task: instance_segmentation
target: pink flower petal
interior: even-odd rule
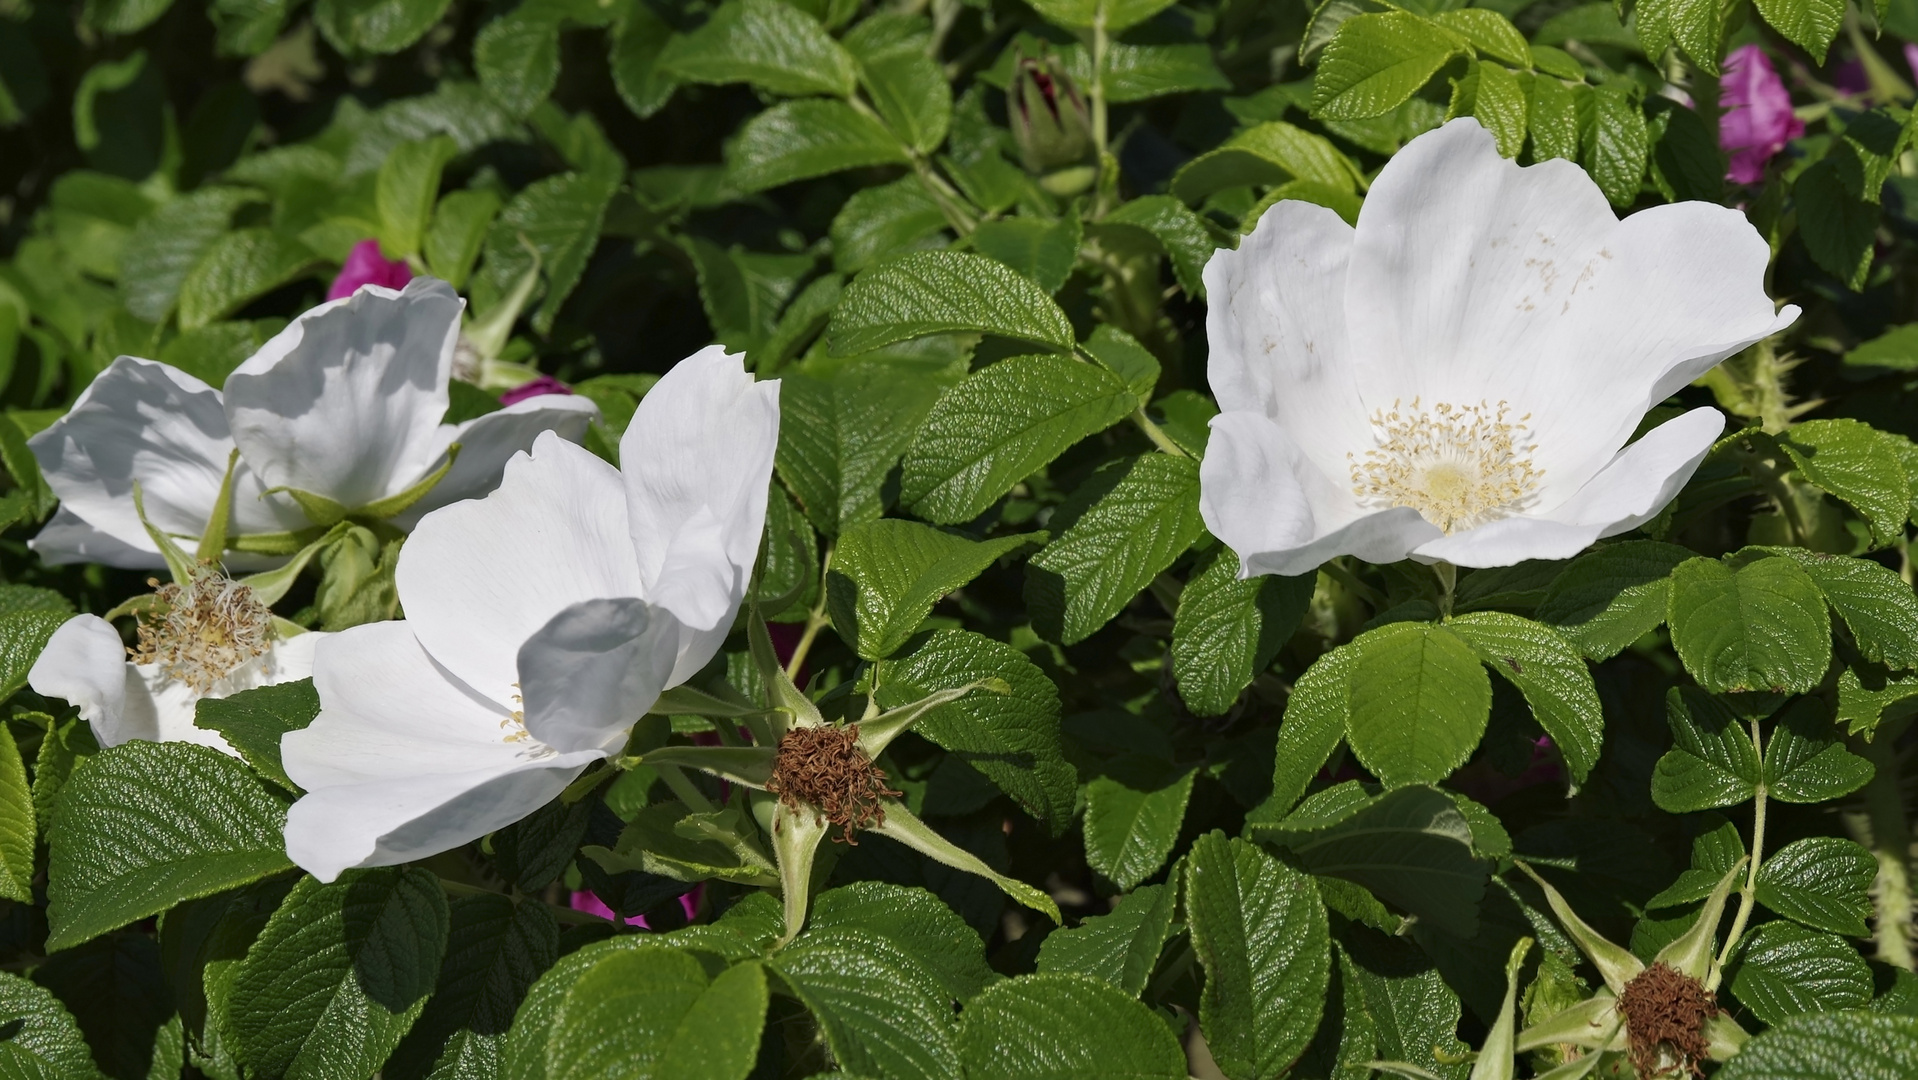
[[[356,244],[329,289],[327,296],[328,301],[351,297],[361,286],[370,284],[395,289],[403,288],[413,275],[405,262],[384,259],[377,240],[367,239]]]
[[[571,395],[575,392],[565,384],[550,376],[542,375],[526,383],[500,394],[501,404],[509,406],[534,397],[551,394],[564,395]]]
[[[1726,58],[1721,86],[1720,144],[1730,155],[1727,177],[1743,185],[1762,181],[1766,164],[1792,139],[1804,134],[1804,124],[1794,116],[1788,92],[1766,53],[1757,45],[1746,45],[1733,50]]]

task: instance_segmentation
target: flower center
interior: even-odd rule
[[[1650,1077],[1681,1068],[1695,1076],[1703,1076],[1699,1063],[1708,1055],[1708,1041],[1703,1032],[1704,1024],[1721,1011],[1713,994],[1698,981],[1660,962],[1651,965],[1625,985],[1616,1007],[1626,1016],[1629,1057],[1639,1076]]]
[[[1532,467],[1526,414],[1510,422],[1508,403],[1456,406],[1444,402],[1423,410],[1416,398],[1404,412],[1396,401],[1390,410],[1379,409],[1371,419],[1379,446],[1365,452],[1363,460],[1349,453],[1353,490],[1361,499],[1391,507],[1410,506],[1446,533],[1482,525],[1519,509],[1535,493],[1542,471]]]
[[[857,745],[858,724],[842,728],[829,726],[790,729],[779,741],[772,777],[767,787],[791,810],[811,809],[819,818],[840,826],[843,840],[856,845],[855,831],[885,822],[881,798],[902,794],[885,786],[885,775]]]
[[[135,664],[156,664],[164,674],[205,695],[236,669],[266,652],[271,631],[271,612],[250,586],[229,579],[209,565],[197,567],[187,585],[149,581],[156,589],[154,605],[137,615],[137,647],[128,650]]]

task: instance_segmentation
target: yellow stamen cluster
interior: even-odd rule
[[[1509,404],[1456,406],[1442,402],[1424,410],[1416,398],[1403,413],[1397,401],[1390,410],[1377,410],[1372,420],[1380,446],[1366,452],[1362,461],[1349,453],[1354,494],[1365,500],[1390,506],[1409,506],[1447,533],[1482,525],[1517,510],[1536,490],[1542,471],[1532,467],[1525,423],[1531,413],[1508,422]]]
[[[135,664],[157,664],[164,674],[205,695],[233,671],[266,653],[271,631],[271,612],[250,586],[229,579],[211,566],[201,565],[186,585],[150,581],[156,588],[155,604],[137,616],[137,646],[128,650]]]
[[[523,694],[515,692],[511,698],[522,707],[513,710],[507,718],[501,720],[499,726],[507,732],[503,737],[503,741],[510,744],[530,741],[531,737],[524,724]],[[514,682],[513,686],[517,688],[519,684]]]

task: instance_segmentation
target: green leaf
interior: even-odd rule
[[[1840,29],[1845,11],[1844,0],[1755,0],[1755,5],[1765,21],[1787,39],[1806,49],[1816,64],[1823,66],[1828,47]]]
[[[1172,194],[1192,204],[1218,191],[1246,185],[1271,186],[1296,181],[1316,183],[1338,191],[1353,191],[1357,178],[1357,168],[1324,137],[1276,120],[1257,125],[1233,136],[1216,149],[1201,155],[1182,167],[1172,180]]]
[[[386,1080],[451,1080],[462,1077],[497,1076],[509,1025],[532,984],[558,957],[558,927],[548,907],[533,900],[514,900],[502,895],[488,894],[462,897],[451,902],[446,952],[432,999],[379,1074]]]
[[[1219,245],[1202,218],[1170,195],[1150,195],[1130,200],[1099,220],[1099,228],[1129,227],[1143,232],[1163,249],[1171,261],[1177,281],[1188,296],[1203,299],[1205,292],[1202,274],[1205,265]]]
[[[1471,115],[1494,134],[1501,157],[1516,158],[1523,149],[1528,123],[1529,99],[1516,74],[1500,64],[1481,61],[1474,64],[1463,80],[1455,82],[1450,111],[1457,115]]]
[[[943,380],[878,361],[849,365],[825,380],[796,372],[782,374],[780,406],[783,418],[776,464],[782,481],[792,490],[814,526],[829,537],[879,517],[885,509],[884,482],[937,398]]]
[[[1669,812],[1681,813],[1739,804],[1753,797],[1757,784],[1763,781],[1762,766],[1749,734],[1737,716],[1720,700],[1691,687],[1674,688],[1667,694],[1667,718],[1674,737],[1674,747],[1658,760],[1652,780],[1653,802]]]
[[[779,95],[798,96],[817,94],[847,97],[854,91],[857,71],[853,58],[811,16],[780,0],[730,0],[718,8],[701,29],[673,39],[658,61],[662,71],[684,82],[716,84],[747,82]]]
[[[1204,44],[1134,44],[1111,40],[1106,48],[1104,77],[1106,100],[1111,104],[1125,104],[1176,94],[1230,90],[1231,83],[1216,65],[1211,46]],[[1060,51],[1068,74],[1081,86],[1090,86],[1092,73],[1089,53],[1083,46],[1075,45]]]
[[[947,524],[965,523],[981,515],[1011,488],[1081,440],[1118,422],[1137,407],[1137,401],[1123,379],[1098,367],[1061,356],[1040,355],[1005,359],[985,368],[945,392],[933,406],[903,457],[899,499],[921,518]]]
[[[673,949],[656,948],[614,952],[598,960],[579,977],[561,1003],[549,1037],[547,1074],[555,1080],[575,1080],[605,1076],[609,1062],[616,1062],[626,1075],[684,1078],[688,1080],[743,1080],[754,1064],[769,999],[764,968],[752,961],[736,965],[711,978],[693,954]]]
[[[1237,556],[1221,544],[1187,583],[1181,592],[1172,633],[1171,657],[1180,699],[1195,716],[1220,716],[1229,711],[1252,680],[1267,667],[1298,626],[1315,593],[1316,573],[1287,578],[1269,574],[1240,580]]]
[[[93,1061],[89,1047],[72,1015],[51,992],[11,972],[0,972],[0,1015],[7,1017],[8,1036],[0,1045],[0,1074],[13,1080],[106,1080]]]
[[[264,200],[260,192],[234,187],[206,187],[168,201],[141,221],[129,236],[121,257],[120,290],[128,311],[147,321],[159,323],[173,310],[184,280],[208,249],[227,232],[229,222],[240,207]]]
[[[68,1008],[86,1039],[95,1063],[113,1080],[168,1080],[180,1076],[185,1060],[184,1032],[162,969],[161,951],[151,936],[122,932],[55,954],[33,970],[32,979],[53,993]]]
[[[1155,356],[1128,333],[1108,324],[1100,324],[1081,347],[1096,363],[1124,379],[1132,393],[1141,402],[1151,400],[1162,371],[1161,364]]]
[[[741,192],[754,192],[858,167],[906,163],[906,149],[880,122],[842,102],[828,99],[804,99],[784,102],[756,114],[744,124],[726,148],[727,178]],[[856,348],[844,351],[862,352],[868,348]]]
[[[1087,975],[1041,973],[1004,980],[985,990],[963,1011],[959,1043],[967,1080],[1185,1080],[1186,1058],[1171,1030],[1154,1012],[1109,984]]]
[[[432,214],[431,223],[421,241],[424,257],[431,272],[458,288],[465,286],[492,222],[502,205],[499,196],[491,191],[452,191],[440,199]]]
[[[0,701],[10,697],[26,685],[30,670],[53,634],[72,617],[70,613],[41,610],[22,610],[0,616]]]
[[[1765,860],[1757,876],[1757,900],[1773,911],[1813,928],[1860,938],[1870,935],[1867,920],[1873,910],[1869,893],[1878,869],[1872,853],[1853,841],[1832,837],[1810,837],[1787,844]]]
[[[397,867],[346,871],[331,885],[303,877],[269,921],[236,972],[229,1009],[244,1061],[260,1077],[365,1076],[378,1070],[420,1014],[432,992],[449,935],[449,910],[438,879],[422,869]]]
[[[1718,1074],[1719,1080],[1849,1080],[1860,1077],[1892,1077],[1918,1074],[1918,1018],[1858,1011],[1813,1013],[1790,1018],[1752,1038]]]
[[[1466,53],[1468,46],[1464,38],[1408,11],[1390,11],[1382,13],[1357,15],[1342,22],[1322,54],[1313,85],[1312,110],[1314,117],[1331,120],[1357,120],[1382,115],[1407,100],[1430,80],[1452,57]]]
[[[1054,221],[1025,215],[981,223],[971,238],[975,250],[1005,264],[1041,286],[1049,293],[1055,293],[1063,286],[1078,258],[1083,230],[1077,215],[1069,215]]]
[[[911,251],[942,247],[941,233],[949,225],[944,214],[915,176],[906,176],[890,183],[861,189],[848,198],[829,228],[834,265],[841,272],[852,273]]]
[[[672,36],[671,28],[643,2],[626,4],[614,26],[608,60],[616,91],[630,110],[641,118],[648,118],[665,106],[679,83],[663,70],[659,61]]]
[[[1535,160],[1558,158],[1573,161],[1578,160],[1579,111],[1576,91],[1554,76],[1541,73],[1530,80],[1529,123]]]
[[[915,37],[880,48],[858,48],[855,37],[849,33],[847,43],[858,61],[859,78],[876,108],[892,130],[921,153],[932,153],[943,143],[950,128],[953,106],[952,88],[938,62],[931,56],[929,39]],[[878,25],[873,19],[860,24],[861,28]]]
[[[1552,583],[1537,610],[1537,616],[1575,644],[1593,660],[1607,660],[1666,620],[1669,604],[1671,571],[1694,555],[1686,548],[1652,541],[1630,541],[1606,546],[1579,557]]]
[[[1798,215],[1798,233],[1816,264],[1856,291],[1862,287],[1870,269],[1879,217],[1878,208],[1856,192],[1856,184],[1848,183],[1839,162],[1847,155],[1835,151],[1802,171],[1791,188]],[[1855,159],[1850,163],[1856,171]]]
[[[964,1002],[998,978],[987,964],[979,935],[943,901],[928,890],[875,881],[862,881],[821,893],[815,898],[809,926],[820,933],[843,926],[884,937],[912,957],[953,999]]]
[[[1806,480],[1853,507],[1870,525],[1877,543],[1882,546],[1902,538],[1910,511],[1911,491],[1904,471],[1898,439],[1856,420],[1824,419],[1806,421],[1794,426],[1779,442]]]
[[[1076,927],[1056,929],[1043,940],[1036,962],[1039,973],[1075,973],[1100,978],[1135,999],[1144,992],[1171,931],[1178,896],[1176,883],[1142,886],[1122,897],[1109,914],[1088,917]]]
[[[1918,667],[1918,601],[1911,588],[1896,573],[1870,560],[1828,555],[1793,547],[1770,547],[1757,550],[1793,560],[1808,574],[1853,635],[1860,651],[1867,659],[1898,671]]]
[[[1046,345],[1062,353],[1071,351],[1075,340],[1070,321],[1043,289],[1003,264],[986,256],[960,252],[919,252],[862,272],[848,287],[826,335],[830,349],[836,355],[859,354],[912,338],[956,331],[973,331]]]
[[[732,350],[756,353],[767,345],[777,328],[779,311],[791,299],[799,281],[813,266],[810,256],[750,252],[737,245],[727,249],[701,237],[689,237],[684,244],[696,267],[702,303],[716,338]]]
[[[382,165],[377,176],[376,198],[385,250],[404,256],[419,254],[438,199],[441,176],[444,167],[458,152],[457,144],[449,137],[440,135],[427,140],[404,143],[395,149]]]
[[[1741,1002],[1767,1024],[1776,1024],[1795,1015],[1860,1007],[1872,1000],[1872,971],[1853,946],[1835,935],[1807,929],[1788,922],[1777,921],[1764,924],[1744,938],[1729,969],[1729,987]]]
[[[1672,570],[1668,614],[1673,644],[1687,671],[1708,691],[1770,690],[1776,692],[1805,692],[1816,685],[1824,673],[1830,657],[1830,623],[1823,597],[1806,571],[1788,559],[1763,559],[1736,570],[1716,559],[1693,558]]]
[[[534,181],[511,198],[488,230],[481,271],[477,279],[495,299],[509,295],[515,283],[534,267],[532,257],[521,243],[522,236],[537,250],[546,283],[545,295],[531,321],[535,331],[549,334],[560,308],[579,281],[598,242],[601,224],[618,185],[618,176],[589,171],[564,173]]]
[[[221,699],[203,698],[196,704],[195,727],[218,732],[247,762],[268,779],[293,792],[301,791],[286,775],[281,760],[281,738],[286,732],[306,728],[320,712],[320,700],[311,679],[259,687]]]
[[[34,802],[22,758],[9,725],[0,724],[0,897],[26,904],[34,903],[32,883],[35,875],[35,858],[38,833]],[[45,738],[57,738],[50,731]]]
[[[1875,775],[1873,765],[1841,744],[1820,699],[1804,697],[1792,703],[1781,713],[1765,751],[1763,778],[1773,798],[1790,803],[1812,804],[1836,799],[1862,788]]]
[[[1292,851],[1307,872],[1343,878],[1461,938],[1472,939],[1478,926],[1478,907],[1489,873],[1490,865],[1475,855],[1471,826],[1450,796],[1427,786],[1404,787],[1370,798],[1349,782],[1313,796],[1281,822],[1252,824],[1257,836]]]
[[[1649,131],[1643,110],[1628,90],[1619,86],[1607,85],[1594,88],[1592,118],[1588,126],[1581,130],[1580,143],[1584,151],[1582,164],[1615,208],[1627,208],[1635,202],[1641,189],[1649,156]]]
[[[443,17],[451,0],[317,0],[314,20],[321,33],[334,48],[350,56],[361,52],[383,54],[399,52],[415,43]]]
[[[864,659],[881,660],[902,647],[940,599],[966,584],[994,563],[1044,536],[1027,534],[977,541],[915,522],[885,518],[853,527],[842,534],[826,581],[834,628]]]
[[[1377,1057],[1410,1063],[1446,1080],[1465,1080],[1468,1071],[1461,1060],[1470,1049],[1456,1038],[1462,1010],[1458,999],[1430,960],[1413,942],[1372,933],[1357,933],[1344,944],[1354,962],[1341,970],[1354,974],[1375,1030]]]
[[[1056,836],[1072,819],[1077,791],[1077,775],[1064,758],[1060,738],[1058,690],[1042,670],[1017,649],[974,632],[954,629],[940,631],[903,659],[886,663],[877,699],[883,708],[898,708],[942,690],[958,689],[988,677],[1005,681],[1010,693],[977,691],[929,710],[920,717],[913,730],[988,777]]]
[[[855,926],[839,926],[820,931],[807,931],[768,962],[812,1014],[834,1059],[849,1073],[917,1080],[947,1080],[962,1073],[954,1035],[952,998],[930,973],[891,939]]]
[[[1073,500],[1097,499],[1028,564],[1026,598],[1040,635],[1067,645],[1082,641],[1102,628],[1160,573],[1170,566],[1204,531],[1199,512],[1199,480],[1197,464],[1189,458],[1153,453],[1109,463],[1091,478]]]
[[[184,900],[210,895],[291,867],[281,837],[287,805],[237,761],[211,748],[182,742],[154,743],[134,741],[95,754],[64,786],[49,833],[48,892],[49,952],[66,948],[139,919],[155,915]]]
[[[1171,4],[1174,0],[1029,0],[1033,8],[1049,21],[1064,27],[1084,29],[1092,27],[1102,12],[1106,32],[1115,35],[1127,28],[1147,20]]]
[[[193,329],[226,317],[250,301],[301,276],[319,262],[318,256],[301,242],[268,229],[254,228],[226,233],[213,242],[183,278],[179,293],[179,319],[182,329]]]
[[[1178,837],[1196,774],[1191,768],[1180,768],[1147,754],[1125,754],[1104,763],[1100,774],[1085,785],[1084,835],[1087,864],[1125,892],[1156,873],[1164,864]]]
[[[1344,737],[1350,713],[1351,678],[1360,651],[1348,645],[1335,648],[1317,658],[1295,684],[1286,704],[1277,740],[1271,802],[1269,806],[1273,814],[1283,814],[1293,808]]]
[[[1330,940],[1325,911],[1312,880],[1248,842],[1215,831],[1197,840],[1186,860],[1186,906],[1194,949],[1205,972],[1199,1012],[1208,1047],[1223,1072],[1237,1080],[1264,1080],[1281,1076],[1302,1053],[1319,1025],[1329,978]]]
[[[169,10],[174,0],[87,0],[83,10],[83,20],[86,25],[110,35],[129,35],[146,28]]]
[[[1604,735],[1604,719],[1595,684],[1585,662],[1565,639],[1545,624],[1499,612],[1478,612],[1459,616],[1446,624],[1446,629],[1461,638],[1477,652],[1483,661],[1523,693],[1536,719],[1555,742],[1575,783],[1582,784],[1598,760]]]
[[[1351,675],[1346,737],[1356,757],[1387,785],[1438,782],[1463,763],[1480,742],[1490,713],[1492,686],[1472,646],[1442,626],[1410,622],[1390,624],[1365,633],[1353,642],[1357,655]]]
[[[1723,55],[1723,15],[1719,6],[1711,0],[1651,0],[1636,11],[1636,29],[1647,56],[1656,56],[1663,52],[1668,44],[1675,43],[1684,50],[1690,60],[1712,75],[1719,74],[1718,64]]]

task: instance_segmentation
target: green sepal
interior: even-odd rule
[[[239,458],[237,447],[230,451],[225,471],[214,509],[195,553],[198,562],[209,563],[218,562],[226,547],[228,530],[231,514],[233,478]]]
[[[195,564],[172,538],[150,523],[144,511],[143,491],[140,483],[136,480],[132,487],[132,496],[137,515],[147,533],[159,549],[175,584],[185,586],[191,582]]]
[[[630,763],[654,766],[672,766],[696,769],[757,790],[765,790],[772,777],[777,751],[771,747],[665,746],[648,752]]]
[[[759,618],[755,604],[747,626],[752,657],[767,690],[769,710],[773,713],[768,722],[755,725],[749,717],[748,724],[753,727],[756,739],[763,745],[774,746],[792,724],[807,727],[822,726],[825,722],[822,715],[810,699],[800,691],[778,661],[763,620]]]
[[[272,556],[288,556],[294,554],[317,538],[327,535],[327,526],[313,526],[302,530],[229,536],[227,540],[227,550],[245,553]]]
[[[938,691],[918,701],[890,710],[871,719],[860,721],[857,745],[871,759],[877,759],[892,740],[909,729],[911,725],[932,709],[957,700],[976,690],[986,690],[993,693],[1011,694],[1011,687],[1004,679],[989,677],[958,688]]]
[[[1655,964],[1661,962],[1681,973],[1705,983],[1708,989],[1715,989],[1718,981],[1717,974],[1711,971],[1717,929],[1732,885],[1746,864],[1748,857],[1741,857],[1720,880],[1706,900],[1691,928],[1659,950],[1654,959]]]
[[[1559,1044],[1568,1044],[1591,1050],[1604,1049],[1616,1041],[1622,1022],[1622,1016],[1616,1008],[1616,998],[1608,992],[1602,991],[1597,995],[1570,1007],[1522,1031],[1516,1036],[1514,1047],[1519,1053]]]
[[[1531,937],[1521,937],[1511,950],[1506,967],[1508,984],[1499,1014],[1479,1051],[1479,1055],[1470,1074],[1470,1080],[1513,1080],[1515,1074],[1515,1008],[1519,972],[1534,943]]]
[[[687,685],[680,685],[662,692],[648,712],[658,715],[683,715],[707,717],[740,718],[765,715],[765,710],[742,698],[733,700]]]
[[[829,826],[819,815],[791,809],[776,796],[756,791],[750,798],[754,815],[763,830],[772,838],[781,890],[784,926],[775,948],[782,947],[796,937],[804,927],[809,904],[812,870],[818,847],[827,834]]]
[[[1541,888],[1560,924],[1592,961],[1615,996],[1623,993],[1626,984],[1644,970],[1645,965],[1626,949],[1609,941],[1583,921],[1571,908],[1558,891],[1524,862],[1515,860],[1517,866]]]
[[[1012,899],[1051,918],[1055,925],[1064,925],[1057,905],[1048,895],[1025,883],[998,873],[976,856],[958,847],[938,834],[896,800],[883,801],[885,818],[869,830],[891,838],[945,865],[984,877],[996,884]]]
[[[330,527],[350,518],[367,522],[384,520],[404,512],[426,495],[447,475],[457,459],[462,444],[454,443],[447,448],[445,460],[438,468],[415,484],[403,491],[355,509],[350,509],[328,497],[292,487],[269,488],[264,494],[287,494],[298,503],[307,517],[322,527]]]
[[[342,522],[303,547],[286,563],[279,567],[251,575],[237,580],[253,590],[260,602],[270,607],[284,597],[300,574],[321,548],[344,532],[346,526]]]

